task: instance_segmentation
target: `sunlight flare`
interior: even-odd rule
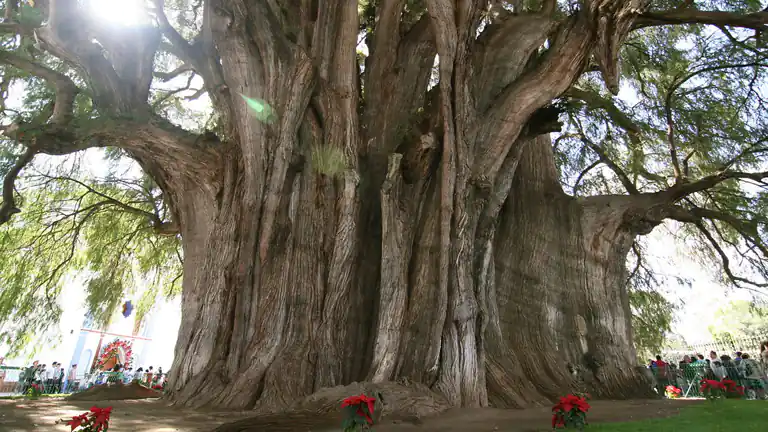
[[[145,0],[84,0],[87,8],[95,19],[112,24],[126,26],[136,26],[148,22],[149,18],[147,11],[147,5]]]

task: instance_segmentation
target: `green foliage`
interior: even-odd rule
[[[611,193],[625,194],[629,191],[621,181],[623,175],[641,194],[667,190],[676,182],[692,182],[726,171],[765,172],[768,152],[768,112],[765,107],[768,86],[767,49],[752,31],[689,25],[653,27],[633,32],[621,51],[622,89],[619,98],[609,95],[596,72],[586,73],[576,85],[590,98],[571,97],[567,115],[567,126],[555,145],[556,159],[565,185],[577,196]],[[691,255],[714,272],[714,278],[725,284],[755,288],[768,288],[768,182],[731,179],[684,197],[675,204],[684,210],[696,212],[698,224],[687,224],[677,231],[679,241],[689,246]],[[697,2],[698,8],[711,10],[756,11],[763,9],[757,1]],[[679,1],[654,1],[652,6],[661,9],[678,7]],[[680,180],[676,179],[672,149],[675,150]],[[722,265],[713,267],[713,261]]]
[[[24,211],[0,231],[0,322],[14,324],[2,327],[0,342],[9,344],[12,352],[17,352],[36,335],[42,334],[51,324],[58,321],[62,312],[59,297],[69,277],[78,272],[85,273],[86,306],[98,324],[106,325],[125,297],[136,292],[138,287],[144,285],[150,294],[162,289],[170,296],[178,293],[181,268],[178,237],[157,237],[152,228],[151,215],[161,217],[164,208],[158,188],[146,179],[109,178],[85,181],[70,173],[46,173],[34,172],[23,179],[21,189]],[[74,163],[71,170],[77,173],[79,164]],[[155,297],[145,293],[145,297]]]
[[[655,291],[630,290],[629,294],[635,347],[639,358],[651,358],[656,354],[660,353],[666,342],[666,335],[671,329],[675,306],[661,294]]]
[[[758,303],[741,300],[737,300],[729,303],[723,306],[715,313],[713,323],[707,328],[714,339],[720,341],[736,340],[746,338],[764,338],[768,337],[768,306],[763,303]]]

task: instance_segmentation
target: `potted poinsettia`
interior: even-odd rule
[[[743,386],[739,386],[735,381],[728,379],[723,379],[721,382],[725,389],[724,394],[726,398],[733,399],[738,399],[744,397],[745,393],[745,390]]]
[[[581,430],[587,425],[586,419],[586,415],[590,407],[585,398],[571,394],[561,398],[559,402],[553,407],[552,425],[553,429],[561,428]]]
[[[342,425],[344,432],[349,432],[367,430],[372,428],[374,423],[373,419],[375,400],[377,399],[369,397],[364,394],[349,397],[343,400],[341,407],[344,412],[344,419]]]
[[[700,391],[708,400],[713,401],[719,399],[725,395],[726,389],[725,385],[721,381],[706,379],[701,381]]]
[[[682,390],[673,385],[667,385],[665,389],[665,393],[667,398],[674,399],[678,398],[681,396]]]

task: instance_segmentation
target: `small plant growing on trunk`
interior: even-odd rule
[[[561,428],[570,429],[583,430],[587,424],[586,419],[586,414],[591,406],[587,403],[586,398],[571,394],[566,396],[559,399],[561,400],[553,407],[552,425],[553,429]]]
[[[86,432],[107,432],[109,428],[109,423],[112,407],[101,408],[94,406],[88,411],[77,416],[73,416],[71,420],[66,423],[71,427],[71,431]]]
[[[348,397],[342,401],[341,407],[344,411],[344,419],[342,425],[344,432],[349,432],[367,430],[372,429],[374,423],[373,419],[375,399],[367,396],[364,394]]]

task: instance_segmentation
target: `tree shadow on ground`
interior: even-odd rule
[[[36,401],[18,400],[0,400],[0,431],[19,432],[69,432],[69,427],[56,421],[82,413],[94,405],[113,407],[113,417],[109,432],[209,432],[226,423],[254,416],[253,413],[179,409],[159,400],[143,400],[91,402],[74,402],[53,399]],[[385,419],[375,430],[381,432],[402,432],[407,431],[438,432],[491,431],[506,432],[541,431],[550,430],[551,411],[549,406],[522,410],[492,409],[453,409],[437,415],[416,421],[407,420],[395,421]],[[639,400],[624,401],[593,401],[588,420],[593,423],[628,421],[671,416],[677,414],[682,408],[701,401]],[[250,428],[240,429],[244,431],[306,432],[307,428],[297,423],[297,417],[287,414],[256,417]],[[337,431],[339,427],[327,422],[324,429],[312,428],[312,432]]]

